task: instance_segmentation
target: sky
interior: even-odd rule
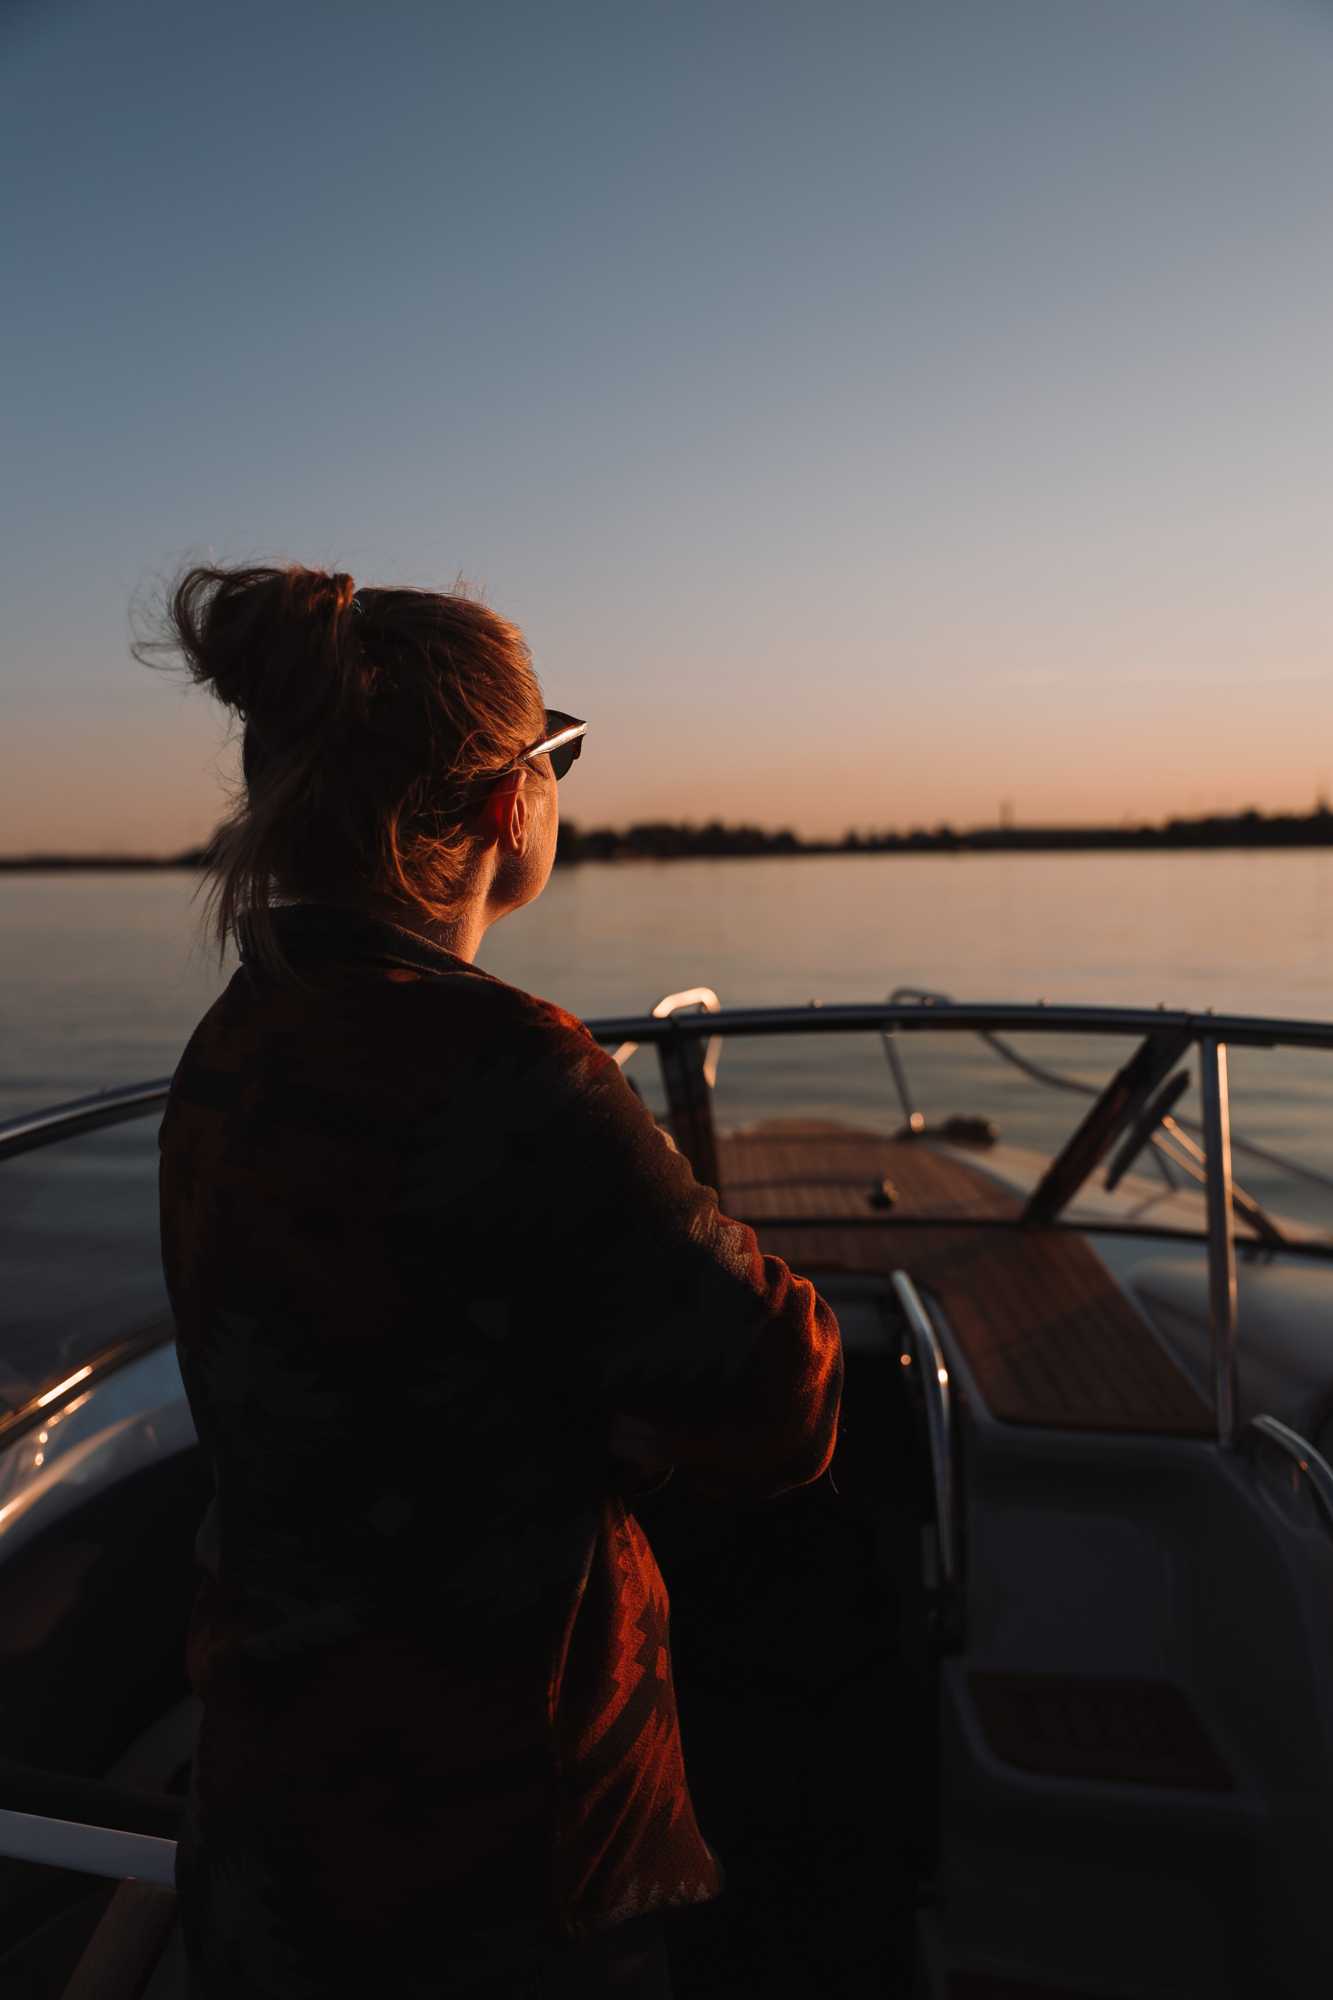
[[[0,851],[172,852],[207,834],[235,769],[223,718],[202,696],[130,659],[129,607],[191,553],[334,563],[363,582],[470,583],[524,627],[550,703],[591,719],[585,755],[562,790],[565,813],[584,824],[722,816],[823,835],[899,825],[1118,821],[1214,810],[1309,808],[1333,779],[1333,5],[1329,0],[213,0],[0,0],[0,510]]]

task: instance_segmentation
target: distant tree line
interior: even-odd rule
[[[788,828],[773,833],[749,824],[642,822],[625,829],[601,828],[585,830],[572,821],[561,821],[557,861],[835,853],[1100,851],[1333,846],[1333,812],[1323,805],[1309,815],[1264,815],[1256,811],[1191,819],[1175,818],[1160,826],[1082,827],[987,827],[961,831],[944,824],[933,829],[849,831],[838,841],[802,841]]]
[[[788,828],[775,833],[750,824],[727,826],[716,820],[699,826],[689,822],[640,822],[626,829],[598,828],[585,831],[569,820],[561,820],[556,860],[568,861],[707,856],[749,856],[824,851],[799,840]]]
[[[1333,811],[1323,804],[1307,815],[1265,815],[1254,809],[1238,814],[1173,819],[1160,826],[1078,827],[986,827],[960,831],[946,824],[933,829],[849,831],[838,841],[803,841],[790,829],[771,831],[747,823],[643,821],[622,829],[605,827],[586,829],[567,819],[560,824],[557,862],[839,853],[1136,851],[1223,848],[1291,848],[1333,846]],[[53,853],[0,857],[0,871],[197,868],[207,865],[210,850],[204,845],[169,856]]]

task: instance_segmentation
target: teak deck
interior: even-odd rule
[[[1000,1420],[1033,1426],[1206,1437],[1216,1435],[1212,1415],[1084,1237],[1071,1229],[1018,1226],[1022,1205],[982,1171],[920,1145],[828,1123],[778,1121],[717,1139],[725,1210],[754,1226],[762,1248],[801,1271],[883,1274],[902,1268],[940,1304],[988,1408]],[[882,1206],[886,1180],[897,1196],[890,1208]]]

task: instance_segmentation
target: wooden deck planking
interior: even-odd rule
[[[902,1267],[942,1305],[989,1410],[1003,1421],[1043,1427],[1206,1437],[1215,1436],[1213,1415],[1154,1336],[1083,1235],[1058,1228],[996,1228],[995,1222],[1018,1222],[1019,1204],[975,1169],[905,1142],[830,1126],[785,1124],[720,1140],[726,1210],[755,1226],[762,1248],[800,1270],[887,1273]],[[880,1221],[867,1195],[885,1177],[895,1184],[901,1199]]]
[[[887,1179],[899,1194],[892,1211],[897,1220],[919,1215],[940,1219],[1017,1218],[1021,1208],[1016,1198],[984,1174],[914,1143],[826,1123],[786,1121],[718,1138],[718,1152],[726,1207],[748,1220],[873,1218],[879,1210],[871,1198]]]

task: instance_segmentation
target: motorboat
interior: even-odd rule
[[[678,2000],[748,1992],[853,2000],[870,1991],[938,2000],[1210,2000],[1327,1995],[1333,1976],[1322,1895],[1333,1866],[1333,1225],[1328,1082],[1333,1025],[1169,1010],[963,1003],[911,989],[872,1005],[727,1009],[698,987],[645,1014],[589,1023],[724,1207],[829,1298],[842,1326],[847,1375],[838,1451],[822,1481],[760,1507],[722,1507],[673,1480],[635,1505],[669,1584],[682,1738],[699,1821],[729,1870],[726,1895],[674,1923],[669,1939]],[[0,1246],[6,1294],[0,1384],[0,1991],[35,1996],[83,1992],[99,1967],[139,2000],[175,2000],[185,1989],[170,1883],[198,1715],[182,1656],[209,1480],[183,1394],[158,1260],[154,1133],[170,1080],[159,1078],[0,1125]]]

